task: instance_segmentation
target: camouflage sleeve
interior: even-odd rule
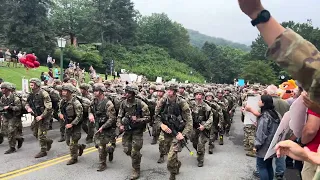
[[[145,102],[141,101],[142,111],[142,115],[143,117],[141,118],[145,119],[143,121],[147,123],[150,122],[150,118],[151,120],[150,116],[150,112],[148,106]]]
[[[301,83],[303,88],[307,91],[310,96],[311,100],[318,102],[320,101],[320,69],[320,56],[319,52],[314,45],[303,38],[292,30],[288,28],[284,33],[279,36],[268,50],[266,54],[268,58],[276,61],[279,65],[287,70],[291,74],[293,78],[297,80]]]
[[[42,114],[40,115],[45,118],[45,117],[49,117],[52,113],[52,104],[51,99],[49,95],[46,91],[43,91],[43,100],[45,109],[44,110]]]
[[[155,110],[155,122],[154,122],[156,125],[156,127],[160,127],[161,123],[162,124],[160,112],[165,103],[165,98],[163,98],[159,100],[156,105]]]
[[[181,105],[182,112],[182,116],[186,123],[185,127],[182,133],[183,136],[188,136],[191,132],[193,128],[193,122],[192,118],[191,111],[187,102],[185,101],[183,101]]]
[[[75,119],[70,123],[73,125],[78,125],[81,120],[82,120],[83,112],[83,108],[81,104],[78,100],[75,100],[73,105],[74,107],[75,112],[76,116]]]
[[[124,101],[122,101],[119,109],[117,120],[117,127],[120,127],[122,125],[121,121],[122,119],[125,115],[124,108],[123,110],[123,105]]]
[[[105,129],[109,128],[115,125],[117,120],[116,113],[114,106],[111,101],[108,101],[106,105],[106,112],[108,119],[105,123],[105,124],[102,125],[102,128]]]
[[[64,99],[61,99],[59,103],[58,115],[61,114],[62,102],[63,104]]]
[[[18,112],[16,111],[21,111],[22,105],[20,99],[17,97],[16,96],[14,100],[14,104],[12,107],[11,105],[9,106],[12,110]]]
[[[213,122],[213,114],[210,107],[207,105],[205,106],[207,106],[206,109],[207,112],[205,112],[209,114],[209,118],[207,120],[204,124],[205,129],[210,130],[212,126]]]

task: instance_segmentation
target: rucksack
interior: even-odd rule
[[[27,109],[26,111],[25,107],[27,103],[27,99],[22,97],[22,94],[18,93],[15,93],[14,95],[19,98],[22,106],[21,112],[21,116],[25,115],[23,114],[28,114]]]
[[[54,108],[56,111],[57,107],[58,109],[59,103],[61,99],[60,95],[58,91],[52,88],[48,87],[44,88],[41,89],[45,90],[49,95],[52,103],[53,110]]]
[[[79,101],[81,104],[83,108],[83,112],[88,112],[88,110],[91,105],[91,101],[87,98],[80,96],[76,96],[76,97]]]

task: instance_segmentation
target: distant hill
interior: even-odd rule
[[[235,48],[240,49],[244,51],[250,51],[251,49],[250,47],[244,44],[237,43],[221,38],[213,37],[203,34],[200,33],[200,32],[188,29],[188,31],[190,38],[190,44],[196,47],[201,48],[206,41],[215,43],[216,45],[229,46]]]

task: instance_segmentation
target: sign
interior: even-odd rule
[[[141,83],[142,81],[142,76],[138,76],[137,78],[137,82]]]
[[[188,84],[190,82],[187,80],[186,79],[185,84]]]
[[[157,77],[156,82],[157,83],[162,83],[162,77]]]
[[[138,75],[134,74],[120,74],[120,78],[122,82],[127,82],[125,81],[132,82],[136,82],[138,77]]]
[[[29,90],[28,79],[23,78],[22,81],[22,92],[25,93],[29,93]]]
[[[302,135],[302,131],[304,126],[306,122],[307,116],[307,107],[304,105],[303,100],[303,96],[298,96],[300,97],[296,99],[291,106],[289,111],[290,113],[290,118],[291,120],[289,124],[290,128],[293,132],[296,137],[300,138]]]
[[[269,158],[275,154],[276,152],[274,148],[278,142],[285,140],[287,134],[290,130],[289,124],[290,120],[290,115],[288,111],[287,113],[285,113],[282,119],[274,136],[266,154],[264,158],[264,160],[265,160]]]
[[[122,69],[119,71],[123,74],[126,73],[126,69]]]
[[[241,87],[245,86],[245,80],[243,79],[238,79],[238,86],[242,86]]]
[[[260,100],[260,96],[248,96],[247,105],[251,107],[253,109],[257,111],[259,111],[260,107],[258,105],[258,101]],[[250,112],[245,112],[244,123],[244,124],[248,125],[246,124],[256,124],[257,120],[257,117]]]

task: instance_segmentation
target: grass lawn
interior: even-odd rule
[[[0,79],[1,77],[4,81],[13,83],[16,85],[17,89],[17,90],[21,90],[22,84],[22,79],[23,77],[27,79],[34,78],[40,78],[41,72],[48,72],[48,68],[45,66],[40,66],[39,68],[26,70],[27,69],[23,67],[15,68],[9,67],[11,68],[0,66]],[[88,82],[90,78],[88,73],[86,73],[86,81]],[[104,80],[104,75],[102,74],[100,74],[100,78],[101,76]],[[60,70],[60,69],[61,68],[57,69]]]

